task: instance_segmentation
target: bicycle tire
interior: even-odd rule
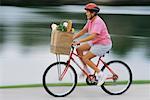
[[[106,83],[106,82],[102,85],[101,86],[102,89],[107,93],[111,95],[118,95],[122,94],[128,90],[131,85],[132,81],[132,74],[131,70],[127,64],[125,62],[117,60],[114,60],[109,62],[106,64],[110,67],[113,65],[117,64],[117,63],[125,67],[126,71],[124,69],[124,72],[127,72],[129,76],[128,75],[128,80],[127,81],[129,82],[124,81],[124,84],[123,82],[121,83],[122,82],[118,83],[120,82],[116,83],[118,82],[115,83],[117,87],[117,83],[121,88],[121,84],[122,86],[123,87],[123,85],[127,84],[126,87],[123,88],[124,89],[119,91],[118,89],[117,93],[115,90],[115,92],[108,88],[108,87],[112,88],[111,87],[111,84],[110,86],[107,84]],[[102,71],[104,72],[107,68],[104,66],[106,65],[104,65],[101,70]],[[115,88],[115,86],[112,87],[113,88]],[[119,76],[122,74],[117,75]],[[112,84],[114,84],[113,81]],[[115,71],[114,69],[113,71]]]
[[[53,87],[51,88],[55,87],[54,88],[58,86],[59,87],[55,89],[57,90],[58,92],[60,88],[65,87],[66,87],[68,88],[69,86],[68,84],[68,87],[67,86],[67,83],[62,84],[64,83],[59,84],[61,85],[56,84],[52,83],[54,84],[51,84],[53,86],[50,86],[50,83],[48,83],[47,79],[48,75],[52,77],[48,78],[51,79],[55,77],[57,75],[51,74],[53,75],[49,74],[51,75],[47,74],[50,72],[52,73],[52,71],[50,71],[55,69],[52,69],[59,65],[60,63],[59,67],[61,64],[61,68],[64,64],[64,66],[67,66],[67,63],[65,62],[56,62],[52,64],[48,67],[46,69],[43,75],[43,80],[42,78],[44,88],[46,91],[47,92],[51,95],[55,97],[63,97],[69,95],[75,88],[77,84],[77,75],[75,69],[70,65],[68,69],[73,76],[74,77],[72,87],[66,92],[58,94],[53,92],[55,91],[52,91],[50,87]],[[68,77],[69,75],[68,74],[69,72],[67,72]],[[65,84],[66,86],[64,86]]]

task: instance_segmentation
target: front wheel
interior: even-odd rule
[[[57,97],[63,97],[69,94],[75,89],[77,82],[77,75],[75,69],[70,65],[71,66],[67,66],[67,63],[63,62],[57,62],[52,64],[45,70],[45,71],[43,75],[43,85],[46,91],[51,95]]]
[[[104,84],[101,87],[105,92],[111,95],[119,95],[127,91],[130,86],[132,82],[132,73],[129,67],[126,63],[125,63],[121,61],[116,60],[108,62],[106,65],[103,66],[101,70],[106,74],[108,75],[108,77]],[[112,72],[110,72],[106,66],[107,65],[108,65],[108,67],[116,74],[112,74]]]

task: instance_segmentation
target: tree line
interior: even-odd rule
[[[150,5],[150,0],[1,0],[0,4],[2,5],[11,6],[51,6],[55,5],[53,6],[60,5],[77,5],[81,4],[79,5],[85,4],[89,2],[94,2],[98,4],[105,5]]]

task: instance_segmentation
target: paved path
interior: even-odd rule
[[[150,84],[145,84],[143,85],[132,85],[129,90],[125,93],[121,95],[115,96],[109,95],[104,92],[100,87],[100,89],[95,86],[80,86],[76,87],[76,88],[71,94],[66,97],[57,98],[55,97],[50,96],[42,87],[30,88],[23,88],[5,89],[0,89],[0,100],[150,100]]]

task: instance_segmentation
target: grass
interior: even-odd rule
[[[43,85],[41,84],[26,84],[24,85],[14,85],[4,86],[0,86],[0,89],[11,88],[28,88],[39,87],[43,87]],[[150,84],[150,80],[135,80],[131,83],[134,84]],[[77,86],[87,86],[87,84],[85,83],[78,83]],[[68,86],[71,84],[66,84],[68,83],[64,84],[60,84],[56,86]],[[124,84],[124,82],[118,82],[118,84]],[[57,84],[55,84],[50,84],[50,86],[53,86]]]

